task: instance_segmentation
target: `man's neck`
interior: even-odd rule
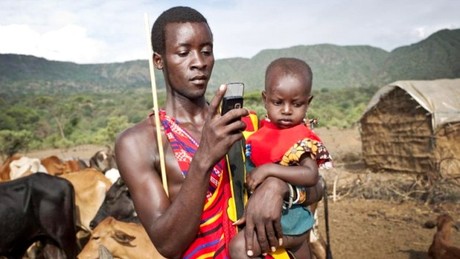
[[[203,124],[207,114],[208,109],[208,105],[205,99],[202,98],[195,100],[186,99],[185,101],[181,101],[177,98],[173,99],[177,101],[169,101],[167,100],[165,109],[167,115],[176,119],[180,123],[188,123],[200,125]]]

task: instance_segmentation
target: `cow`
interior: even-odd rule
[[[86,162],[81,159],[66,159],[68,160],[63,160],[64,168],[65,168],[64,173],[66,173],[80,171],[89,167],[86,163]]]
[[[129,259],[138,259],[148,258],[159,259],[163,258],[156,249],[147,234],[145,230],[141,224],[118,221],[112,217],[107,217],[94,229],[88,242],[78,256],[78,259],[82,259],[99,258],[100,247],[105,247],[114,258]]]
[[[108,178],[103,175],[100,171],[92,168],[88,168],[80,171],[65,174],[58,176],[66,179],[71,182],[75,190],[75,200],[77,211],[77,226],[85,231],[90,232],[89,224],[96,214],[104,199],[107,192],[112,184]]]
[[[74,194],[74,189],[70,182],[64,179],[43,173],[36,173],[18,179],[0,183],[0,257],[4,256],[8,258],[22,258],[28,247],[36,241],[40,241],[46,246],[58,246],[60,253],[59,258],[75,258],[77,254],[76,229],[74,211],[75,207]]]
[[[92,221],[90,223],[90,228],[93,229],[104,219],[109,216],[113,217],[117,220],[127,222],[141,223],[135,210],[133,201],[132,200],[128,188],[125,184],[122,178],[118,178],[118,179],[109,189],[103,202]]]
[[[41,163],[46,169],[49,174],[56,175],[61,175],[73,172],[80,171],[88,167],[85,162],[79,159],[75,159],[63,160],[58,157],[54,155],[52,155],[41,159]]]
[[[428,253],[428,257],[435,259],[456,259],[460,258],[460,248],[452,245],[452,229],[457,227],[454,222],[453,218],[447,214],[442,214],[437,217],[437,222],[436,226],[438,231],[434,234],[432,243],[429,248]]]
[[[112,168],[110,169],[106,171],[105,171],[104,175],[113,183],[115,183],[120,177],[120,175],[119,170],[115,168]]]
[[[46,169],[49,174],[54,175],[59,175],[63,174],[64,168],[64,164],[62,160],[58,157],[54,155],[52,155],[41,159],[41,163]]]
[[[109,147],[108,146],[107,150],[100,150],[98,151],[90,158],[89,163],[89,167],[94,168],[104,173],[108,170],[112,168],[117,168],[116,162],[115,159],[115,155],[111,148]]]
[[[11,162],[12,162],[21,158],[21,156],[17,155],[12,155],[5,159],[5,160],[1,166],[0,169],[0,181],[6,181],[10,180],[10,171],[11,173],[10,166]]]
[[[12,180],[38,172],[47,173],[47,169],[43,166],[38,158],[31,158],[24,156],[23,156],[18,159],[11,162],[9,166],[10,168],[10,180]]]

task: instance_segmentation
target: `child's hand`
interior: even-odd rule
[[[266,170],[264,170],[264,166],[263,165],[253,169],[250,173],[247,174],[246,179],[246,188],[247,186],[249,192],[251,193],[255,191],[255,190],[265,179],[267,177]]]

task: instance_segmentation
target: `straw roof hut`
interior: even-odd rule
[[[424,174],[432,181],[441,177],[460,177],[460,79],[440,79],[428,81],[398,81],[380,88],[370,101],[360,121],[363,155],[365,163],[371,168],[379,170]]]

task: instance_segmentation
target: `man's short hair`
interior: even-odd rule
[[[153,25],[151,33],[151,42],[153,51],[160,54],[165,54],[165,28],[167,24],[174,23],[178,23],[195,22],[199,23],[202,22],[208,24],[206,19],[203,15],[193,8],[181,6],[176,6],[178,7],[173,7],[163,12],[156,20]]]

